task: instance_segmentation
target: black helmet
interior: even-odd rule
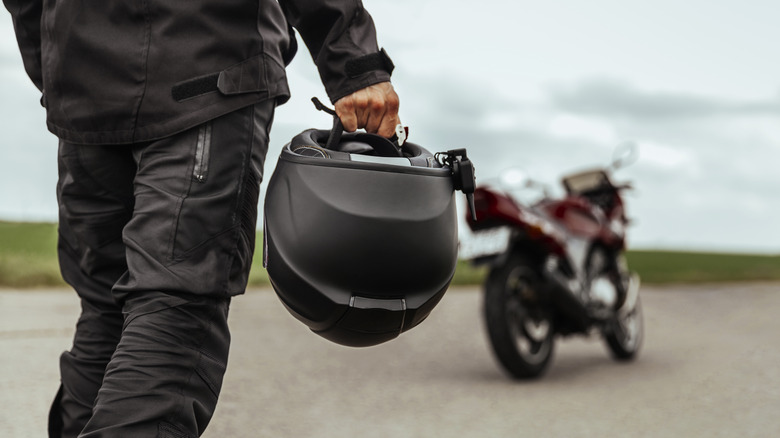
[[[264,263],[274,290],[290,313],[324,338],[348,346],[371,346],[390,340],[424,320],[446,292],[455,271],[458,243],[452,166],[445,164],[455,160],[473,170],[463,150],[451,153],[441,162],[424,148],[407,142],[401,147],[380,136],[362,133],[342,135],[341,126],[337,121],[332,131],[307,129],[284,146],[267,191],[264,213]]]

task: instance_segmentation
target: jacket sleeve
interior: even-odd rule
[[[332,103],[353,92],[377,83],[389,81],[393,66],[385,52],[379,50],[373,19],[363,7],[361,0],[279,0],[288,22],[299,31],[319,71],[322,82]]]
[[[43,87],[41,61],[41,40],[40,27],[42,8],[42,0],[3,0],[4,5],[11,14],[16,35],[26,72],[38,89],[42,91]]]

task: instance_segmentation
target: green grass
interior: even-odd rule
[[[644,284],[695,283],[756,281],[780,281],[780,256],[660,251],[646,251],[637,250],[627,252],[630,269],[640,272]],[[0,287],[15,288],[52,287],[65,286],[60,277],[56,254],[57,224],[0,222]],[[466,262],[459,261],[452,285],[470,285],[482,283],[487,273],[487,268],[475,267]],[[262,237],[258,232],[258,243],[250,276],[250,287],[269,286],[268,276],[262,266]]]
[[[22,288],[66,285],[60,276],[56,253],[57,231],[56,225],[45,223],[20,223],[0,222],[0,286],[5,287]]]
[[[662,251],[628,251],[627,258],[629,266],[641,275],[643,283],[657,284],[682,283],[741,282],[746,281],[771,281],[780,280],[780,256],[684,252]]]

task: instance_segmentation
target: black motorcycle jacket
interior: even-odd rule
[[[50,131],[64,140],[85,144],[118,144],[153,140],[173,134],[245,106],[268,99],[275,99],[281,104],[290,97],[284,68],[295,53],[296,45],[291,26],[297,28],[312,55],[331,102],[367,86],[389,80],[393,64],[378,47],[373,21],[359,0],[193,0],[181,1],[149,0],[133,2],[110,0],[87,2],[75,0],[2,0],[11,14],[26,72],[43,94],[42,101],[47,111],[47,124]]]

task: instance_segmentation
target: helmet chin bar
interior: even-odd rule
[[[337,327],[318,333],[327,339],[343,345],[354,346],[369,346],[382,341],[394,339],[404,330],[407,306],[405,298],[389,299],[382,299],[370,298],[353,295],[350,299],[349,307],[339,322]],[[353,336],[356,333],[362,335],[358,337]],[[356,337],[362,341],[355,341]],[[367,331],[366,327],[371,327]]]

